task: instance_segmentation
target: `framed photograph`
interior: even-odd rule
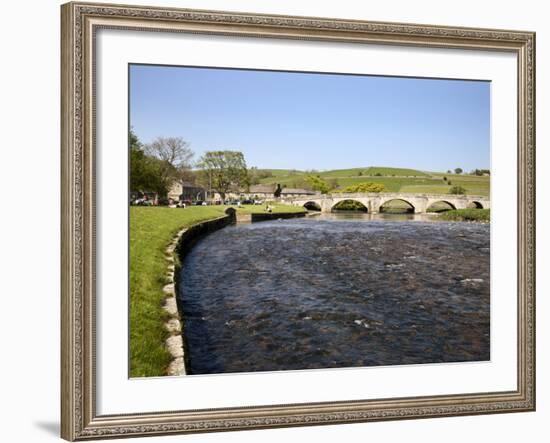
[[[532,32],[114,5],[75,2],[61,6],[62,26],[62,438],[74,440],[529,411],[535,410],[535,36]]]

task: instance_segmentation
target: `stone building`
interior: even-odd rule
[[[171,187],[168,193],[168,198],[177,201],[188,201],[205,200],[205,196],[206,190],[202,187],[193,183],[184,181],[175,181]]]
[[[318,194],[314,191],[304,189],[296,188],[282,188],[281,195],[281,197],[296,197],[312,195]]]
[[[250,186],[248,192],[244,191],[241,193],[249,198],[260,198],[264,199],[269,198],[274,198],[276,189],[277,189],[277,185],[265,185],[262,184],[258,185],[254,185]]]
[[[282,187],[278,184],[262,184],[258,185],[251,185],[248,192],[242,192],[242,194],[248,198],[265,199],[270,199],[278,197],[298,197],[302,196],[315,195],[316,192],[304,189]]]

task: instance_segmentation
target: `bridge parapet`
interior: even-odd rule
[[[314,203],[320,207],[323,212],[330,212],[335,204],[345,200],[353,200],[362,203],[370,213],[377,213],[384,204],[392,200],[401,200],[410,204],[414,209],[414,213],[425,213],[431,205],[437,202],[445,202],[457,209],[463,209],[474,203],[477,207],[490,208],[490,198],[482,196],[445,194],[425,194],[403,193],[331,193],[333,194],[316,195],[300,197],[289,197],[281,200],[297,205],[302,206],[308,203]]]

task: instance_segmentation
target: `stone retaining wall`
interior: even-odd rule
[[[305,212],[300,212],[278,213],[269,213],[264,213],[251,214],[251,220],[253,223],[256,222],[266,221],[270,220],[283,219],[298,218],[305,217],[307,213]]]
[[[166,346],[172,357],[172,361],[167,370],[167,375],[185,375],[188,356],[186,343],[183,334],[182,316],[183,310],[181,302],[177,296],[179,292],[179,276],[185,256],[199,239],[213,232],[235,223],[237,219],[234,209],[230,208],[226,211],[227,215],[214,219],[205,221],[179,231],[166,250],[166,259],[168,263],[167,273],[168,283],[163,289],[166,296],[164,307],[170,318],[165,322],[165,328],[169,331],[170,335],[166,342]],[[304,217],[307,213],[263,213],[259,214],[251,214],[250,222],[257,222],[271,220]]]
[[[168,263],[168,270],[167,277],[169,282],[163,289],[166,296],[164,308],[169,315],[169,319],[165,323],[165,328],[169,331],[170,335],[165,344],[172,357],[172,360],[167,370],[167,375],[186,375],[186,366],[185,362],[187,357],[185,341],[183,337],[182,314],[182,309],[181,304],[177,296],[179,288],[179,281],[178,277],[181,269],[184,257],[190,250],[197,240],[206,235],[236,222],[234,212],[227,215],[211,220],[205,221],[179,231],[166,250],[166,259]]]

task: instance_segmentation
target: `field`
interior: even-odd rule
[[[440,218],[450,221],[467,221],[486,222],[490,222],[490,209],[461,209],[457,210],[452,210],[444,212],[440,214]]]
[[[425,172],[411,169],[378,167],[367,167],[339,170],[321,171],[315,172],[277,169],[268,171],[273,175],[260,180],[264,184],[272,184],[279,183],[283,186],[301,188],[305,183],[305,177],[309,174],[317,175],[334,185],[336,189],[363,182],[371,182],[383,184],[388,192],[421,193],[447,194],[452,186],[463,186],[467,195],[490,196],[490,176],[478,176],[463,174],[459,175],[436,172]]]
[[[130,377],[157,376],[164,375],[171,358],[164,345],[168,334],[163,325],[167,315],[162,307],[165,296],[162,289],[166,282],[166,271],[165,250],[171,240],[181,228],[223,215],[227,206],[195,206],[183,209],[173,209],[165,207],[130,207],[130,373]],[[273,212],[303,212],[302,208],[274,204]],[[263,212],[265,208],[261,206],[244,206],[236,210],[241,213]]]

